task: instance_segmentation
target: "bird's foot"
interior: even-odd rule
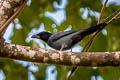
[[[70,52],[72,52],[72,48],[71,47]]]

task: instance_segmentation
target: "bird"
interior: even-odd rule
[[[37,34],[31,36],[33,37],[30,38],[35,38],[40,39],[44,41],[51,47],[57,50],[66,50],[70,49],[76,45],[76,44],[80,42],[87,36],[95,32],[100,29],[104,28],[107,24],[106,23],[102,23],[88,28],[87,29],[79,30],[72,30],[68,31],[60,32],[53,34],[49,32],[43,31]]]

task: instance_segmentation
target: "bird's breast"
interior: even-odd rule
[[[64,48],[62,50],[65,50],[70,49],[72,47],[71,42],[72,44],[71,40],[60,39],[56,41],[49,40],[48,43],[48,45],[53,48],[59,50],[61,50],[61,48]]]

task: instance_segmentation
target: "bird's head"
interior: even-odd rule
[[[37,34],[32,36],[32,38],[35,38],[43,40],[43,41],[47,42],[49,38],[52,34],[48,32],[41,32]]]

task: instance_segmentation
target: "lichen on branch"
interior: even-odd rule
[[[79,53],[75,52],[68,52],[55,50],[51,50],[38,48],[33,48],[25,46],[18,45],[6,43],[5,43],[1,45],[0,46],[0,57],[8,58],[13,59],[27,61],[35,62],[39,63],[43,63],[59,65],[72,66],[102,66],[100,67],[105,66],[119,66],[120,64],[120,52],[84,52],[80,53],[79,51]]]
[[[20,5],[23,1],[24,0],[0,0],[0,27],[11,17]]]

